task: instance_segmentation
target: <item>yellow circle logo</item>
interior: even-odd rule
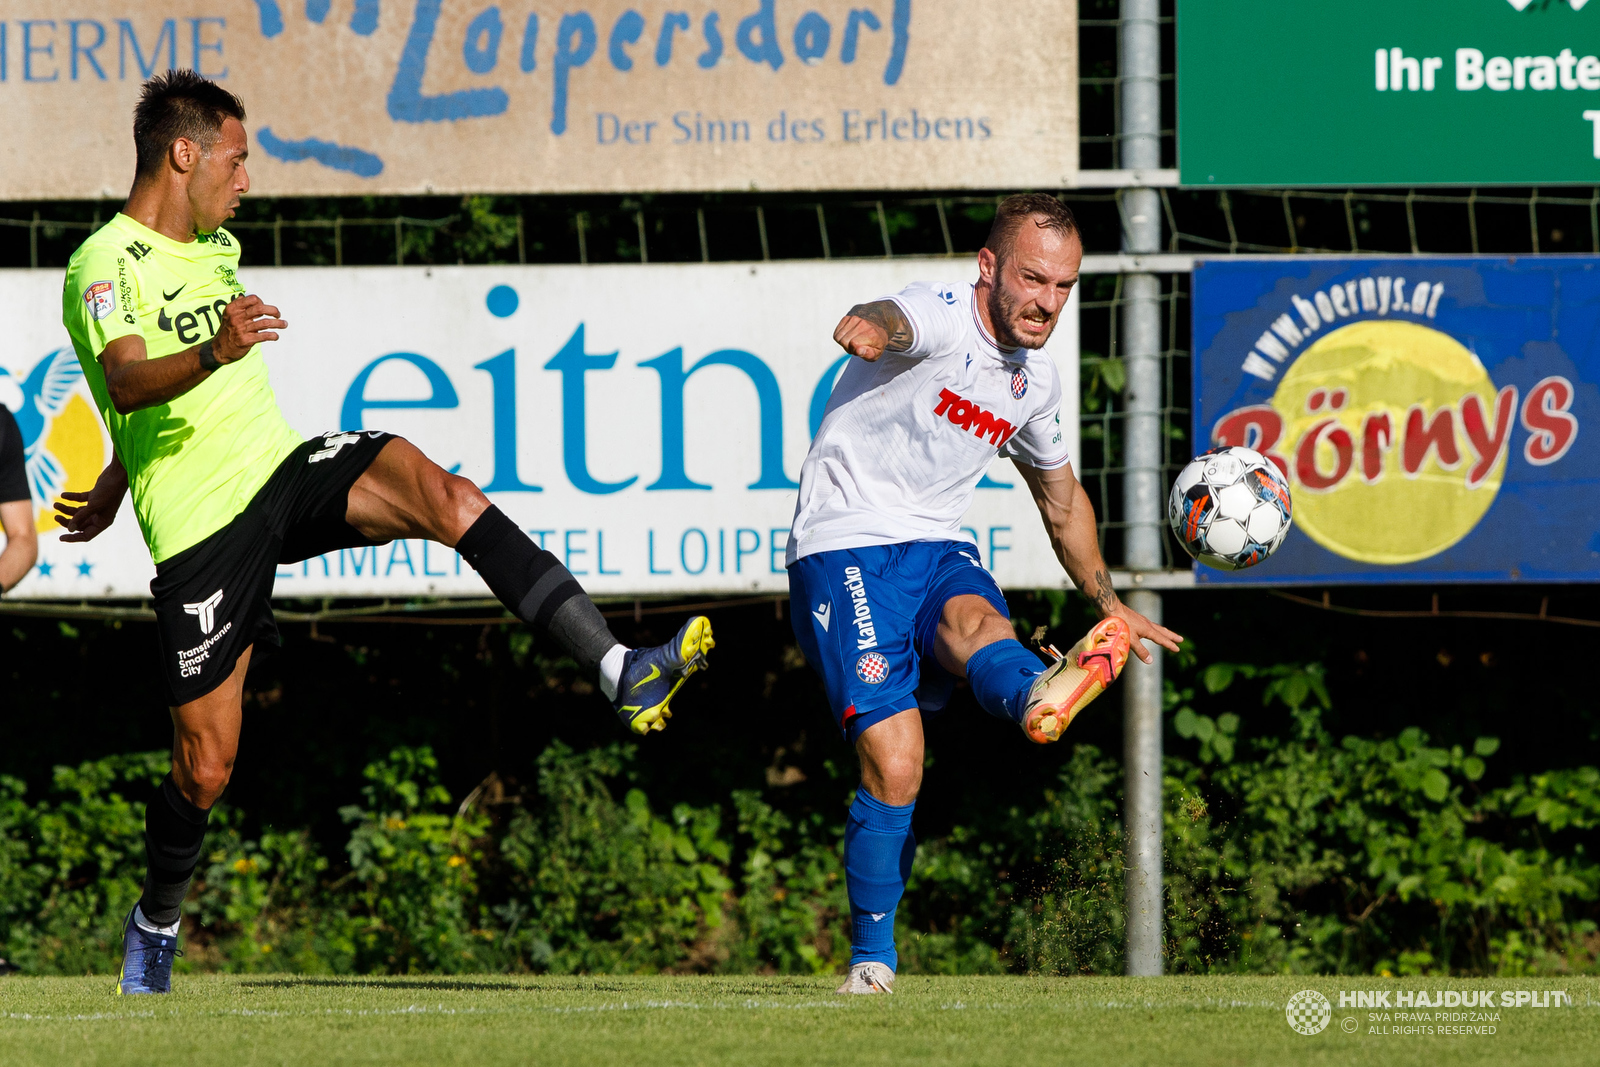
[[[1403,564],[1436,555],[1466,537],[1490,507],[1502,483],[1517,404],[1516,388],[1497,390],[1481,363],[1466,347],[1442,332],[1406,321],[1363,321],[1342,327],[1317,340],[1287,370],[1269,404],[1283,425],[1276,452],[1293,481],[1296,525],[1321,546],[1344,557],[1376,564]]]

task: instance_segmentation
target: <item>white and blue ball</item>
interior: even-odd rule
[[[1256,565],[1274,553],[1288,535],[1292,519],[1292,503],[1287,480],[1277,466],[1256,451],[1238,446],[1225,446],[1200,454],[1181,470],[1169,495],[1169,525],[1190,555],[1203,564],[1222,570],[1237,570]]]

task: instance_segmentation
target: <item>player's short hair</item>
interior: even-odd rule
[[[1017,235],[1025,223],[1031,222],[1038,227],[1056,232],[1064,237],[1079,234],[1078,226],[1072,211],[1055,196],[1041,193],[1028,193],[1008,196],[999,205],[985,245],[1000,260],[1004,260],[1014,246]]]
[[[172,69],[145,82],[134,115],[134,137],[136,149],[136,176],[148,176],[158,172],[163,159],[173,143],[180,138],[191,140],[207,151],[218,139],[226,118],[245,119],[245,108],[237,96],[192,70]]]

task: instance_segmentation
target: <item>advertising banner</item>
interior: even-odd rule
[[[1257,0],[1179,0],[1177,9],[1179,165],[1184,185],[1554,184],[1600,182],[1600,4],[1579,0]]]
[[[0,156],[0,199],[122,197],[133,175],[132,114],[142,80],[170,67],[193,67],[244,99],[253,141],[249,165],[258,195],[702,191],[1056,187],[1072,183],[1078,159],[1076,1],[1056,0],[697,0],[693,3],[623,0],[509,0],[8,0],[0,9]]]
[[[1197,446],[1244,445],[1267,454],[1290,478],[1294,528],[1276,555],[1249,570],[1227,573],[1197,566],[1196,579],[1206,584],[1438,582],[1591,582],[1600,580],[1600,262],[1595,257],[1299,258],[1202,263],[1194,275],[1194,439]]]
[[[279,307],[290,325],[280,340],[262,347],[277,398],[292,425],[303,434],[383,429],[404,435],[442,466],[470,478],[598,596],[787,592],[784,558],[801,464],[845,356],[830,339],[835,324],[852,305],[898,290],[913,280],[975,280],[975,258],[674,266],[271,268],[240,273],[248,288]],[[26,444],[41,536],[39,562],[11,598],[147,597],[153,568],[128,504],[110,531],[86,545],[59,542],[47,503],[63,490],[87,490],[110,456],[110,445],[59,320],[61,274],[54,271],[0,271],[0,316],[9,326],[0,358],[0,400],[16,411]],[[279,569],[277,596],[487,596],[485,585],[453,552],[418,540],[340,552]],[[1065,580],[1030,496],[1010,462],[996,462],[964,523],[984,562],[1004,587],[1064,587]],[[1063,413],[1078,410],[1078,321],[1075,295],[1050,344],[1064,386]],[[1061,422],[1076,456],[1077,419]]]

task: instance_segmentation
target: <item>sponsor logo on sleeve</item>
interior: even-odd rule
[[[97,321],[105,319],[115,310],[116,302],[113,283],[107,280],[93,282],[85,291],[83,298],[93,319]]]

